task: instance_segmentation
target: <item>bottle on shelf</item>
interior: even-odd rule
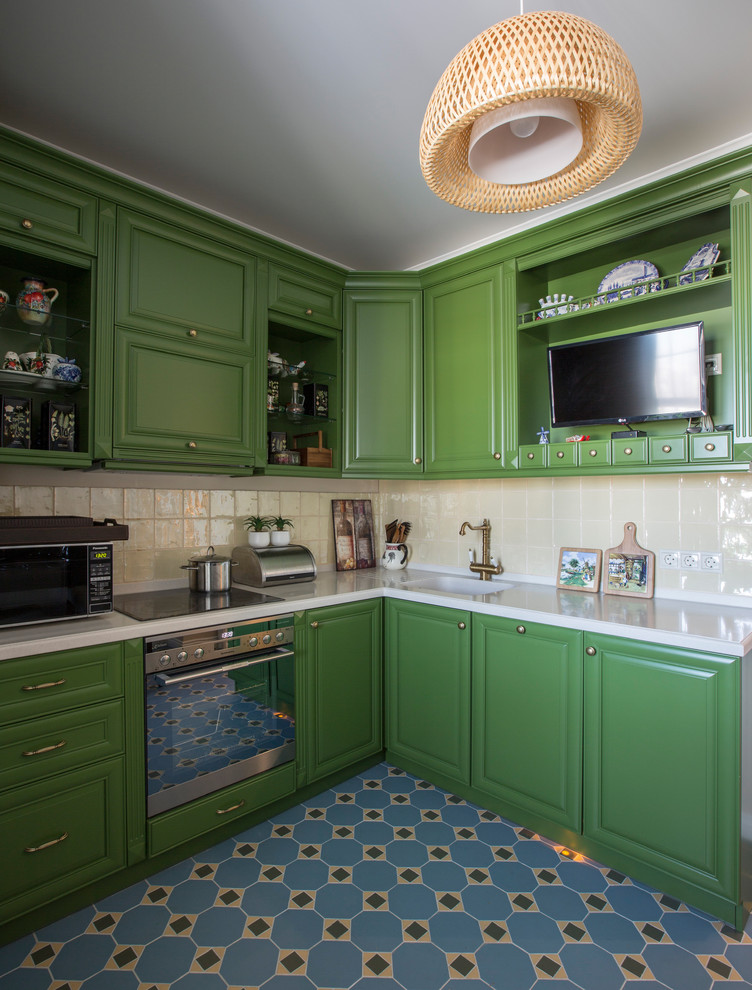
[[[285,410],[287,418],[294,422],[299,422],[303,419],[304,407],[304,400],[299,388],[299,382],[293,382],[291,398],[287,405]]]

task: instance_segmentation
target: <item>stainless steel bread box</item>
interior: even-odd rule
[[[290,544],[286,546],[255,549],[248,546],[238,546],[233,549],[232,556],[239,564],[233,571],[233,581],[238,584],[260,587],[310,581],[315,579],[317,572],[315,560],[310,550],[306,546]]]

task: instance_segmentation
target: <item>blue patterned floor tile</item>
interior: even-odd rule
[[[242,898],[241,907],[249,916],[261,916],[266,917],[275,916],[286,910],[289,902],[290,890],[282,883],[259,882],[246,890]]]
[[[284,868],[284,884],[292,890],[315,890],[325,885],[329,879],[329,866],[323,859],[298,859]]]
[[[450,911],[439,911],[429,920],[429,929],[432,943],[447,953],[475,952],[482,943],[483,939],[478,921],[470,915],[462,911],[454,910]]]
[[[144,949],[135,965],[135,971],[143,983],[172,983],[188,971],[195,955],[196,947],[190,938],[165,936],[150,943]]]
[[[485,868],[491,865],[495,860],[490,847],[476,841],[457,839],[451,843],[451,855],[452,861],[466,868]]]
[[[665,913],[662,919],[662,926],[675,944],[681,946],[694,954],[715,954],[724,952],[726,943],[714,924],[689,912],[681,913]]]
[[[355,806],[361,809],[383,809],[390,806],[392,802],[391,794],[385,790],[377,790],[373,791],[359,791],[355,797]]]
[[[102,969],[111,956],[116,944],[110,935],[84,935],[72,939],[64,944],[50,965],[50,971],[56,980],[83,980]]]
[[[171,916],[171,911],[163,905],[155,905],[141,904],[123,913],[111,933],[117,945],[146,945],[163,934]]]
[[[120,971],[106,970],[91,977],[82,984],[81,990],[139,990],[140,982],[135,973],[128,971]],[[209,990],[208,986],[205,990]]]
[[[259,878],[261,866],[255,858],[239,856],[232,856],[217,864],[214,880],[218,887],[247,887],[256,882]]]
[[[195,867],[195,859],[188,859],[182,861],[155,874],[149,880],[150,885],[155,886],[168,886],[173,887],[189,879]]]
[[[503,921],[511,914],[512,910],[509,897],[506,892],[491,884],[469,885],[462,893],[463,907],[466,913],[481,921],[489,920]]]
[[[561,865],[561,858],[555,850],[546,843],[539,841],[531,841],[519,841],[515,847],[515,851],[518,861],[536,869],[547,867],[555,869]]]
[[[538,954],[557,953],[565,942],[557,923],[546,916],[534,911],[515,911],[505,921],[513,943],[531,954]]]
[[[420,868],[429,862],[428,849],[426,845],[414,839],[395,839],[386,846],[386,854],[389,861],[399,867]]]
[[[435,946],[423,943],[403,943],[391,955],[394,978],[407,990],[436,990],[447,982],[449,975],[445,954]]]
[[[559,876],[564,884],[580,892],[602,892],[608,887],[608,883],[600,869],[583,862],[572,862],[562,861],[557,868]]]
[[[315,911],[307,910],[290,909],[281,913],[275,918],[272,930],[272,939],[280,949],[309,949],[321,940],[323,932],[323,919]]]
[[[333,866],[353,866],[363,860],[363,846],[354,839],[342,838],[333,838],[321,845],[321,858]]]
[[[353,985],[351,990],[406,990],[403,986],[391,978],[377,977],[365,977]]]
[[[562,885],[552,885],[548,886],[540,885],[532,894],[540,911],[557,921],[578,921],[584,919],[588,913],[588,909],[580,895],[569,888]]]
[[[245,938],[230,945],[224,953],[219,970],[221,977],[231,986],[259,986],[268,980],[275,974],[279,956],[279,949],[268,939]]]
[[[300,849],[299,843],[293,839],[272,836],[259,842],[255,855],[258,862],[265,865],[272,865],[283,866],[297,859]]]
[[[538,885],[538,881],[532,869],[523,864],[511,861],[512,862],[495,862],[488,869],[491,879],[499,888],[508,892],[529,892],[535,890]]]
[[[517,946],[510,944],[485,944],[474,954],[481,979],[488,983],[491,987],[506,990],[529,990],[535,984],[537,977],[529,955]]]
[[[317,990],[313,982],[307,976],[291,975],[276,975],[263,984],[263,990]]]
[[[388,900],[389,910],[399,918],[406,921],[412,919],[428,920],[437,910],[437,901],[435,892],[422,884],[415,884],[403,883],[395,886],[388,892]]]
[[[43,928],[37,933],[38,939],[53,942],[64,942],[75,937],[85,930],[89,923],[96,913],[94,907],[89,906]]]
[[[659,921],[664,911],[651,894],[635,885],[626,885],[624,886],[610,886],[603,891],[603,895],[610,903],[614,911],[633,921]]]
[[[321,942],[310,950],[307,961],[306,974],[316,987],[339,988],[347,988],[359,981],[362,975],[362,955],[359,949],[350,942],[344,941],[329,940]]]
[[[442,820],[454,827],[468,827],[472,828],[478,825],[479,821],[479,813],[477,807],[469,804],[465,805],[450,805],[443,808],[442,813]]]
[[[294,840],[302,846],[306,844],[321,844],[332,838],[333,830],[333,825],[325,820],[315,821],[310,819],[295,823],[293,833]]]
[[[399,805],[395,804],[383,809],[383,820],[390,825],[394,827],[414,827],[422,821],[420,811],[412,805]]]
[[[363,891],[386,891],[396,885],[398,877],[397,869],[392,862],[380,861],[359,861],[352,868],[352,883]]]
[[[495,990],[495,988],[491,988],[489,984],[482,980],[476,979],[450,979],[441,990]],[[559,990],[559,984],[557,984],[555,990]],[[550,985],[548,989],[551,990]]]
[[[463,868],[457,864],[443,861],[444,862],[429,862],[421,867],[421,875],[423,883],[435,891],[461,891],[467,884],[467,877]]]
[[[97,903],[97,910],[104,912],[123,912],[136,905],[141,903],[146,892],[150,885],[149,881],[142,881],[106,897]],[[42,931],[37,934],[41,937]]]
[[[218,887],[214,882],[200,879],[193,879],[184,881],[173,888],[166,900],[167,907],[174,913],[186,913],[197,914],[214,904],[218,891]]]
[[[201,973],[197,972],[185,974],[171,985],[170,990],[226,990],[226,984],[219,974],[209,973]],[[106,990],[103,986],[102,990]]]
[[[574,944],[570,943],[563,946],[558,954],[567,974],[568,978],[584,990],[620,990],[625,984],[625,978],[619,966],[612,956],[599,946],[591,944]]]
[[[335,826],[342,825],[354,826],[363,820],[363,809],[356,806],[343,804],[330,806],[326,808],[326,821]],[[322,809],[325,806],[321,805]]]
[[[372,845],[383,846],[394,839],[394,828],[388,823],[381,821],[367,821],[358,823],[354,827],[353,832],[355,840],[365,845]]]
[[[592,912],[584,919],[583,923],[594,942],[613,954],[640,954],[645,946],[645,940],[637,928],[631,921],[613,913],[598,913]]]
[[[14,969],[24,961],[36,944],[36,940],[33,935],[29,935],[0,948],[0,976]]]
[[[0,987],[3,990],[48,990],[51,985],[48,973],[43,970],[17,969],[5,975],[0,979]]]
[[[247,920],[247,916],[244,911],[233,907],[213,907],[198,917],[191,931],[191,938],[197,946],[208,947],[228,946],[242,937]]]
[[[500,821],[496,822],[478,822],[475,827],[475,832],[477,839],[491,846],[512,846],[517,840],[517,835],[512,827],[503,822]]]
[[[437,810],[444,810],[446,803],[444,793],[438,789],[434,790],[422,790],[416,789],[411,795],[411,804],[415,807],[424,810],[432,809]]]
[[[350,919],[361,912],[363,905],[363,892],[357,887],[349,883],[338,884],[334,883],[325,885],[318,890],[315,897],[315,909],[324,919]]]
[[[354,917],[351,922],[351,941],[364,952],[371,953],[375,952],[382,953],[391,952],[402,943],[403,937],[401,920],[389,911],[385,910],[365,911]]]
[[[656,979],[673,990],[708,990],[712,984],[712,979],[700,961],[695,956],[678,946],[672,945],[647,945],[642,955]]]

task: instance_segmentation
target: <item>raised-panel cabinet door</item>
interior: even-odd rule
[[[180,337],[188,336],[228,348],[246,349],[252,345],[255,280],[255,259],[221,243],[143,215],[121,210],[118,214],[118,251],[116,305],[116,322],[123,325]]]
[[[309,783],[381,751],[383,744],[382,718],[381,601],[377,599],[341,606],[310,610],[306,614],[306,693],[307,701],[304,728]]]
[[[438,773],[438,783],[453,781],[468,786],[470,778],[470,612],[416,603],[388,600],[386,604],[386,660],[387,750],[390,759],[412,772]]]
[[[507,442],[504,437],[502,420],[503,376],[513,371],[502,367],[501,268],[495,267],[426,289],[424,296],[425,471],[447,477],[492,475],[505,464]]]
[[[345,444],[344,473],[372,477],[410,477],[422,474],[422,426],[423,420],[421,295],[418,289],[377,289],[350,290],[345,293],[345,325],[344,336]]]
[[[516,820],[551,821],[577,832],[581,829],[582,782],[582,632],[478,614],[473,617],[473,785],[505,803],[505,813]]]
[[[316,323],[340,330],[342,321],[342,291],[340,286],[325,282],[302,273],[271,264],[269,268],[269,289],[268,296],[269,308],[277,313],[286,314],[312,323]]]
[[[205,462],[218,463],[249,464],[253,461],[251,434],[252,359],[191,342],[174,341],[135,331],[118,329],[116,344],[116,372],[117,390],[115,398],[114,447],[116,457],[132,457],[171,454],[187,464]]]
[[[587,634],[585,666],[584,834],[609,850],[609,862],[629,871],[633,859],[709,892],[737,901],[739,840],[739,661],[735,659]]]

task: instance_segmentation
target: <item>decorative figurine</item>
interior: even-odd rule
[[[545,427],[541,427],[541,428],[536,435],[539,437],[539,444],[549,444],[549,435],[550,431],[545,429]]]

